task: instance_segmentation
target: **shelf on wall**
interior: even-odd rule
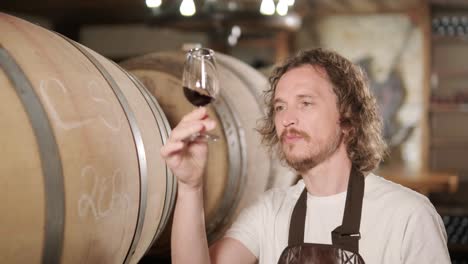
[[[468,113],[468,101],[467,103],[461,104],[450,104],[434,103],[430,103],[429,107],[429,111],[432,112],[459,112]]]

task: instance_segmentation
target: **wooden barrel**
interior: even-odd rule
[[[211,116],[217,120],[218,126],[213,133],[221,136],[221,140],[210,144],[207,170],[204,176],[205,215],[208,239],[212,242],[220,237],[242,208],[249,204],[266,190],[272,187],[290,185],[295,178],[290,171],[280,166],[278,161],[272,160],[260,144],[260,137],[255,129],[257,121],[262,115],[263,110],[261,93],[268,85],[267,79],[253,68],[233,57],[217,53],[216,58],[220,81],[220,97],[209,107]],[[181,51],[148,54],[122,62],[121,65],[138,78],[157,99],[166,115],[172,128],[179,123],[182,116],[194,108],[184,97],[181,81],[185,52]],[[152,251],[155,255],[161,254],[168,245],[168,239],[162,239],[154,244]]]
[[[173,209],[175,181],[159,154],[159,150],[167,138],[170,130],[167,120],[155,99],[132,77],[117,65],[88,49],[59,35],[17,18],[0,13],[0,159],[1,212],[0,223],[0,263],[137,263],[164,228],[168,213]]]

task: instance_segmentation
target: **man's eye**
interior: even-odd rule
[[[303,106],[309,106],[313,104],[312,102],[304,101],[302,103]]]
[[[285,108],[283,106],[279,105],[277,106],[275,106],[274,109],[275,112],[281,111]]]

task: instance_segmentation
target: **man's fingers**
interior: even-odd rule
[[[215,128],[216,126],[216,122],[210,119],[206,119],[206,120],[195,121],[186,123],[185,124],[181,124],[173,130],[170,137],[170,141],[176,142],[185,140],[186,139],[192,135],[198,133],[200,133],[204,131],[209,131]]]
[[[206,118],[208,114],[207,108],[205,107],[199,107],[183,117],[180,123],[194,120],[200,120]]]
[[[185,147],[185,143],[181,141],[177,142],[169,142],[161,148],[161,156],[165,159],[166,159],[172,154],[181,150]]]
[[[187,138],[191,135],[203,131],[204,127],[202,123],[200,122],[196,122],[198,123],[192,123],[188,125],[183,126],[173,130],[170,137],[170,141],[177,142],[182,141]]]
[[[165,145],[161,149],[161,156],[165,159],[169,158],[173,154],[184,149],[187,145],[187,141],[192,135],[200,133],[204,131],[210,131],[216,127],[216,122],[208,117],[206,108],[198,108],[190,113],[184,117],[180,123],[173,129],[169,138]]]

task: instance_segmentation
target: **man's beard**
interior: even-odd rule
[[[305,172],[315,167],[326,160],[336,152],[340,145],[343,139],[343,134],[340,128],[338,128],[335,134],[328,138],[324,145],[316,146],[319,148],[317,151],[309,150],[309,152],[305,154],[301,157],[295,157],[287,156],[286,153],[285,148],[293,148],[293,146],[288,146],[283,144],[283,138],[286,133],[291,133],[301,135],[306,142],[306,143],[310,143],[310,137],[304,132],[293,129],[283,131],[278,148],[278,155],[281,161],[286,163],[290,167],[299,172]]]

